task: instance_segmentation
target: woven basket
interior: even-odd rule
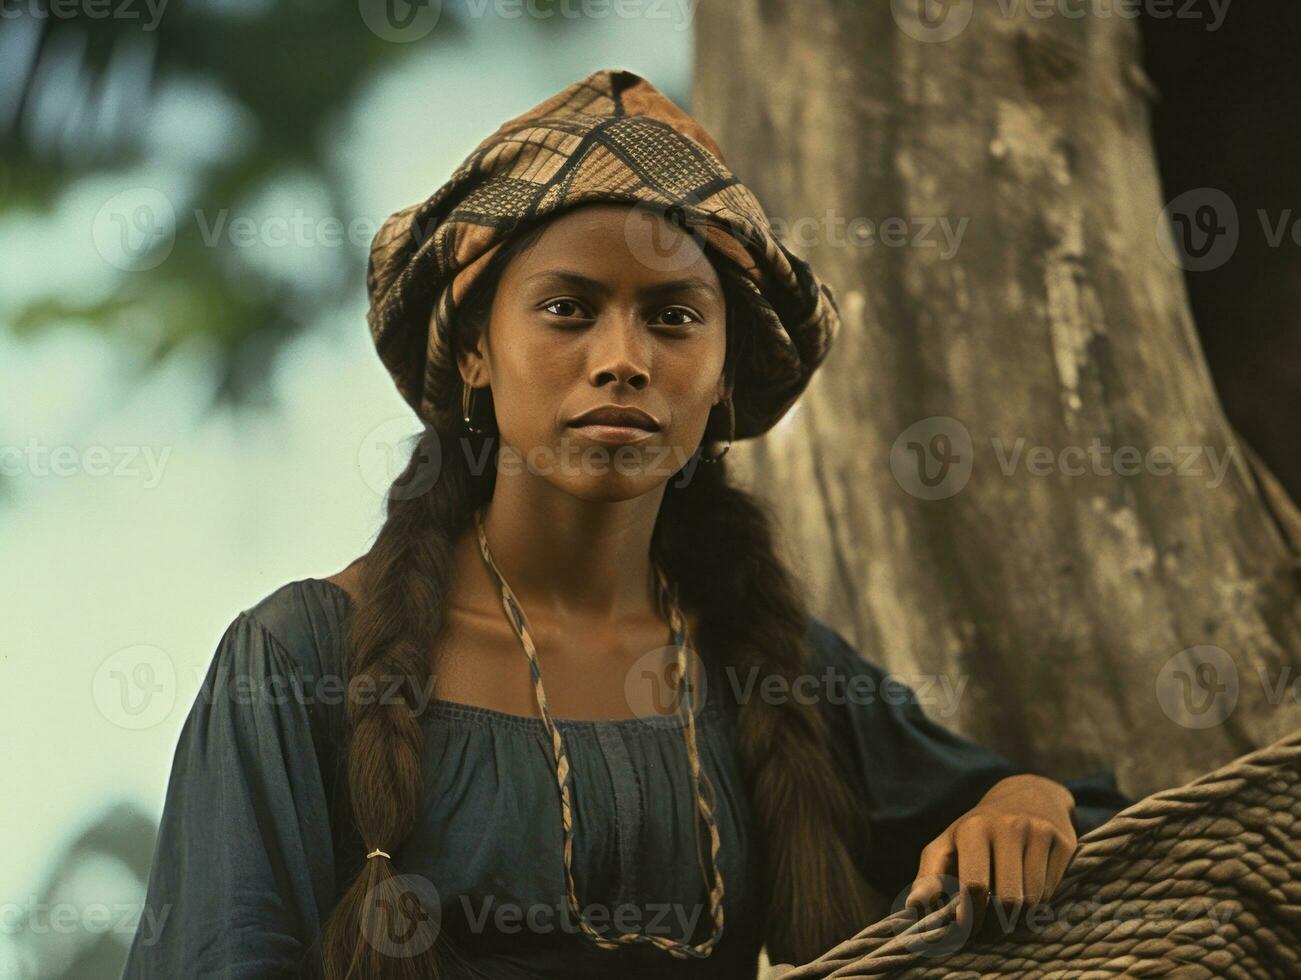
[[[897,980],[941,980],[1146,977],[1180,980],[1301,979],[1301,735],[1300,731],[1187,784],[1147,796],[1081,838],[1062,881],[1050,900],[1023,914],[1012,931],[985,938],[957,922],[958,895],[929,914],[902,908],[806,965],[774,967],[770,976],[788,980],[888,977]],[[998,914],[991,904],[985,918]]]

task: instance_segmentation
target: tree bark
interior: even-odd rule
[[[1180,269],[1171,260],[1149,124],[1150,85],[1141,69],[1137,25],[1124,16],[1033,17],[1024,5],[949,3],[950,14],[972,19],[947,41],[917,40],[903,26],[910,3],[736,0],[698,7],[694,113],[717,138],[731,167],[789,232],[785,242],[833,286],[843,317],[843,330],[802,400],[769,435],[732,450],[740,478],[768,500],[782,524],[787,557],[808,586],[811,604],[864,654],[917,685],[940,678],[966,686],[955,715],[937,720],[1058,779],[1105,766],[1134,797],[1182,783],[1298,728],[1301,707],[1301,599],[1295,507],[1227,424],[1198,342]],[[871,244],[849,233],[854,218],[877,223]]]

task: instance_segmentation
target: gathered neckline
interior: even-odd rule
[[[540,716],[520,715],[484,706],[434,697],[429,702],[421,719],[444,717],[545,733],[545,722]],[[606,719],[594,719],[551,717],[558,728],[570,730],[605,730],[618,729],[654,731],[677,731],[684,727],[676,715],[657,715],[653,716],[634,716]],[[345,608],[351,610],[353,605],[352,596],[341,586],[327,579],[310,577],[300,580],[322,586],[342,599]],[[715,698],[707,698],[706,703],[696,711],[696,725],[709,724],[722,718],[722,712],[717,710]]]

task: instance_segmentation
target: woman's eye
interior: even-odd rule
[[[584,308],[576,301],[569,299],[558,299],[545,304],[542,309],[556,316],[564,318],[571,318],[584,315]],[[681,327],[698,321],[693,313],[683,308],[674,307],[663,310],[658,316],[673,318],[666,321],[657,318],[658,325]]]
[[[689,311],[682,308],[670,308],[663,311],[660,316],[669,316],[682,317],[686,319],[666,324],[672,326],[685,326],[692,322],[697,322],[695,316]]]
[[[575,301],[567,299],[560,299],[547,304],[542,308],[549,312],[554,312],[556,316],[569,317],[573,316],[575,311],[581,309]],[[567,308],[568,312],[555,312],[555,307]]]

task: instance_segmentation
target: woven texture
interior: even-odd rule
[[[1297,733],[1182,786],[1150,795],[1081,838],[1068,870],[1034,926],[1025,923],[998,937],[969,936],[956,922],[958,898],[925,916],[903,908],[809,964],[772,973],[783,980],[878,977],[900,980],[973,980],[977,978],[1144,978],[1290,980],[1301,977],[1301,735]]]
[[[831,290],[777,239],[759,202],[728,168],[716,143],[695,120],[640,76],[624,70],[606,69],[591,74],[498,128],[478,146],[445,183],[427,199],[390,215],[373,238],[368,262],[369,326],[378,352],[405,400],[426,422],[445,425],[461,391],[450,341],[456,307],[490,256],[515,227],[594,200],[630,203],[675,220],[701,247],[721,254],[739,266],[749,297],[735,379],[735,439],[758,436],[780,419],[803,391],[839,329],[839,315]],[[658,263],[664,257],[648,249],[647,263]]]

